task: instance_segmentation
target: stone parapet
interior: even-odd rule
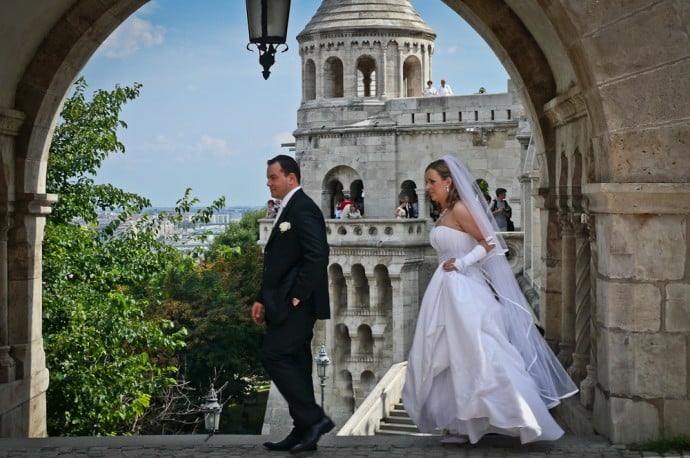
[[[331,247],[372,247],[379,248],[406,247],[428,245],[429,237],[429,220],[423,219],[373,219],[364,218],[352,220],[342,220],[330,219],[326,220],[328,242]],[[273,227],[273,220],[260,220],[260,238],[258,243],[263,246],[267,242]]]
[[[517,126],[518,119],[524,115],[522,106],[516,103],[510,93],[466,95],[440,97],[422,97],[395,99],[387,102],[387,110],[393,122],[400,126],[409,126],[421,124],[484,123],[490,123],[513,122]]]

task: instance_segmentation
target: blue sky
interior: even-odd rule
[[[265,182],[265,163],[270,157],[286,152],[279,144],[291,141],[301,96],[300,62],[296,37],[320,5],[320,0],[296,0],[292,2],[288,32],[289,51],[277,55],[269,80],[262,79],[257,53],[245,50],[248,39],[244,0],[153,0],[140,9],[118,28],[98,50],[82,71],[91,90],[112,88],[116,85],[143,84],[140,96],[125,107],[121,117],[129,126],[118,134],[127,151],[107,158],[96,180],[109,183],[149,198],[155,206],[172,206],[188,186],[204,206],[225,195],[228,206],[264,204],[269,195]],[[508,76],[501,64],[483,40],[462,19],[439,0],[412,0],[413,7],[437,34],[432,73],[436,82],[445,77],[457,95],[475,93],[482,85],[489,92],[506,92]]]

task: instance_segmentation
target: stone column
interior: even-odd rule
[[[690,199],[690,183],[657,183],[595,183],[584,185],[583,190],[596,221],[597,261],[596,295],[597,299],[597,380],[592,417],[595,429],[615,443],[641,442],[658,438],[661,433],[690,434],[690,392],[687,381],[690,371],[688,339],[690,332],[688,260],[690,256],[688,203]]]
[[[535,253],[541,256],[540,262],[536,263],[541,269],[539,273],[540,280],[539,285],[540,298],[539,302],[541,307],[539,318],[545,329],[545,338],[554,352],[558,352],[557,346],[561,338],[562,273],[562,262],[560,258],[562,254],[562,240],[559,225],[558,214],[553,201],[555,192],[548,188],[537,188],[533,196],[535,207],[539,209],[536,216],[541,224],[534,225],[535,229],[539,229],[539,236],[534,241],[533,246]]]
[[[314,59],[316,68],[315,69],[315,99],[323,99],[324,95],[324,70],[323,51],[324,43],[316,43],[316,51]]]
[[[333,218],[333,214],[331,213],[332,203],[333,196],[328,189],[321,190],[321,202],[320,207],[325,219],[329,219]]]
[[[422,219],[423,218],[429,218],[429,214],[428,201],[426,198],[426,190],[420,190],[418,187],[416,190],[418,209],[418,218]]]
[[[580,402],[586,408],[591,410],[594,403],[594,392],[597,382],[597,375],[596,371],[597,361],[597,323],[595,310],[593,310],[593,305],[596,304],[596,277],[592,274],[596,273],[597,263],[596,236],[595,231],[594,217],[586,213],[583,214],[587,229],[588,240],[586,241],[590,248],[589,266],[590,272],[590,286],[589,291],[590,311],[588,329],[590,343],[589,350],[589,360],[586,366],[586,377],[580,384]]]
[[[397,97],[407,97],[408,93],[408,89],[405,85],[405,81],[404,77],[403,66],[404,60],[402,47],[398,46],[397,48],[398,52],[397,56],[398,60],[398,71],[397,78],[398,84],[397,93]],[[408,82],[409,85],[409,79]]]
[[[559,223],[561,231],[561,260],[562,266],[561,279],[562,283],[561,290],[561,334],[558,358],[564,367],[569,367],[572,362],[572,355],[574,347],[575,305],[575,242],[573,225],[571,221],[571,215],[565,208],[559,211]]]
[[[12,220],[14,193],[14,172],[15,160],[14,141],[24,121],[24,114],[18,111],[4,108],[0,108],[0,159],[2,163],[2,169],[0,179],[0,295],[0,383],[7,383],[16,380],[16,363],[10,354],[9,325],[8,253],[7,248],[7,239]]]
[[[575,264],[575,326],[574,330],[575,336],[575,344],[572,356],[572,365],[568,368],[568,373],[577,385],[586,377],[586,366],[589,360],[590,342],[591,303],[590,298],[591,291],[590,274],[590,253],[585,214],[575,215],[574,229],[575,233],[575,249],[576,253]]]
[[[8,282],[9,300],[8,304],[9,342],[11,346],[11,354],[17,363],[16,374],[18,379],[24,380],[22,396],[26,401],[21,404],[23,422],[20,435],[26,437],[42,437],[46,435],[45,395],[48,385],[48,372],[45,366],[45,358],[42,335],[42,250],[41,246],[44,234],[45,218],[50,213],[50,205],[58,199],[52,194],[23,193],[16,196],[14,223],[8,233],[8,257],[9,263]]]
[[[343,97],[346,99],[352,99],[357,97],[357,93],[358,73],[356,60],[354,57],[356,51],[355,51],[354,47],[359,48],[360,44],[352,44],[346,52],[339,55],[341,59],[343,67]],[[361,51],[358,48],[357,52]]]
[[[343,312],[351,312],[357,308],[355,302],[356,292],[355,288],[354,281],[351,270],[349,271],[343,271],[344,276],[346,285],[347,297],[346,305]]]
[[[387,99],[387,53],[388,49],[387,45],[381,44],[380,65],[377,69],[377,99]]]
[[[16,364],[14,360],[10,355],[8,320],[8,282],[7,249],[7,235],[10,224],[10,220],[7,213],[0,213],[0,383],[8,383],[14,381],[16,377]]]
[[[518,177],[520,184],[521,191],[522,213],[521,219],[522,223],[521,231],[525,234],[523,238],[523,251],[524,255],[523,262],[523,273],[533,282],[532,269],[532,240],[531,236],[533,232],[532,225],[532,207],[531,203],[532,183],[532,179],[528,174],[524,174]]]

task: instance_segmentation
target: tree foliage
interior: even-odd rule
[[[224,197],[189,217],[198,201],[188,188],[172,213],[151,217],[140,213],[151,204],[147,199],[106,184],[96,184],[94,177],[108,155],[125,151],[116,134],[127,125],[118,118],[124,105],[138,96],[140,85],[95,91],[91,100],[85,96],[86,82],[80,78],[64,105],[50,150],[46,190],[60,197],[47,221],[43,247],[43,271],[44,339],[50,383],[47,395],[48,432],[53,435],[129,434],[192,431],[200,418],[197,405],[212,379],[217,386],[228,384],[223,396],[239,399],[250,389],[250,379],[262,375],[257,354],[262,331],[249,320],[249,307],[257,292],[261,273],[261,253],[257,245],[259,212],[247,215],[242,221],[230,225],[226,233],[219,236],[205,256],[183,256],[160,236],[162,225],[206,222],[225,205]],[[119,212],[118,219],[99,229],[97,218],[100,209]]]
[[[263,375],[259,360],[260,341],[263,331],[250,320],[249,307],[257,294],[261,279],[261,250],[256,244],[258,237],[258,222],[261,212],[248,213],[240,222],[230,224],[225,233],[215,239],[208,252],[203,263],[195,263],[189,260],[169,273],[164,289],[167,295],[165,303],[165,316],[189,331],[186,347],[179,352],[183,370],[192,386],[200,390],[207,389],[211,380],[215,379],[217,383],[228,384],[227,396],[239,401],[251,388],[250,380]],[[221,371],[216,378],[215,371]]]
[[[53,223],[70,223],[76,218],[82,218],[88,225],[96,222],[97,210],[118,209],[122,210],[122,220],[150,205],[150,200],[136,194],[126,192],[109,184],[95,184],[94,177],[105,159],[113,153],[125,153],[124,145],[117,139],[117,130],[128,126],[119,117],[124,105],[138,96],[141,86],[138,82],[131,87],[122,87],[117,85],[113,91],[96,90],[91,100],[87,100],[85,93],[87,85],[83,77],[76,81],[73,94],[66,100],[60,114],[61,121],[56,128],[52,140],[48,162],[47,191],[59,194],[59,200],[53,207],[50,219]]]
[[[139,211],[149,203],[147,199],[111,186],[95,184],[93,176],[109,153],[125,151],[116,134],[117,128],[126,126],[118,117],[123,105],[138,96],[139,84],[132,88],[117,87],[112,91],[96,91],[91,101],[85,99],[86,82],[79,78],[72,95],[65,103],[50,151],[47,181],[48,192],[58,194],[60,200],[47,220],[43,249],[44,311],[44,334],[47,366],[51,375],[47,398],[49,433],[55,435],[89,435],[95,432],[109,434],[135,432],[138,419],[145,414],[153,398],[175,382],[176,369],[170,358],[184,343],[185,330],[174,327],[172,321],[147,315],[152,286],[161,280],[169,267],[179,262],[180,254],[157,240],[157,228],[161,221],[142,218],[130,228],[117,228],[130,212]],[[96,229],[97,209],[123,211],[123,217],[103,231]],[[83,225],[72,224],[75,219],[82,219]]]

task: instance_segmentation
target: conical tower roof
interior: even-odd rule
[[[405,35],[412,36],[424,35],[433,40],[436,36],[432,29],[423,21],[408,0],[323,0],[322,4],[297,38],[298,40],[306,38],[311,35],[332,32],[342,32],[376,28],[376,30],[389,32],[394,31],[404,32]]]

